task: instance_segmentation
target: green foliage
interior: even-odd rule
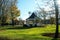
[[[20,9],[19,11],[17,7],[16,6],[16,5],[12,6],[11,7],[11,15],[13,15],[13,17],[17,17],[20,16]]]
[[[1,23],[7,23],[11,22],[12,17],[13,19],[18,17],[19,15],[20,17],[20,10],[18,10],[17,6],[16,8],[17,0],[0,0],[0,11]],[[13,15],[15,17],[10,16]],[[12,7],[12,11],[11,9]],[[3,21],[2,22],[2,20],[3,20]]]
[[[55,18],[51,17],[50,19],[50,23],[53,24],[55,24],[56,21]]]

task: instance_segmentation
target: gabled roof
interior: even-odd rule
[[[34,11],[29,18],[26,19],[31,19],[38,18],[37,15],[35,15]]]

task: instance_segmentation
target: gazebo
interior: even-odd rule
[[[30,17],[26,19],[26,24],[28,24],[32,26],[37,26],[35,25],[40,24],[40,20],[42,20],[33,12]]]

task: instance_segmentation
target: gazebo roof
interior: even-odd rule
[[[38,18],[37,15],[35,15],[34,11],[29,18],[26,19],[31,19]]]

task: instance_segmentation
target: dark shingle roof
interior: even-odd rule
[[[31,16],[28,18],[26,19],[33,19],[37,17],[34,12],[33,12]]]

